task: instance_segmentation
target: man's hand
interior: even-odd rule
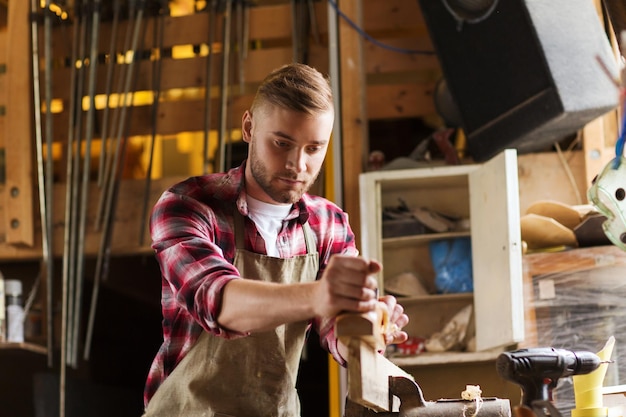
[[[386,295],[379,298],[378,302],[387,311],[388,321],[383,332],[386,345],[402,343],[408,339],[408,334],[401,329],[408,324],[409,320],[408,316],[404,312],[404,308],[399,304],[394,296]]]
[[[375,276],[381,269],[381,265],[375,261],[369,261],[361,257],[334,255],[330,259],[328,264],[321,278],[316,282],[316,286],[313,292],[314,311],[316,316],[323,317],[333,317],[342,312],[367,312],[373,310],[377,303],[377,280]]]

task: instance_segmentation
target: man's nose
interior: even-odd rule
[[[303,149],[294,148],[289,154],[286,165],[288,169],[293,170],[296,172],[301,172],[306,171],[306,154]]]

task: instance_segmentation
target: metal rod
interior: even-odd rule
[[[76,73],[77,52],[79,39],[78,32],[79,23],[75,20],[72,33],[72,47],[70,63],[70,91],[69,116],[66,158],[66,180],[65,213],[64,245],[62,261],[62,310],[61,327],[60,386],[65,387],[67,370],[69,335],[68,323],[72,322],[73,305],[74,269],[75,262],[72,242],[74,241],[74,224],[72,220],[71,203],[74,198],[72,182],[74,167],[74,125],[76,109]],[[65,390],[61,388],[59,401],[61,414],[65,412]],[[80,13],[75,12],[76,20]]]
[[[319,45],[321,42],[318,25],[317,17],[315,9],[314,0],[306,0],[308,5],[309,19],[309,23],[311,27],[312,32],[315,43]]]
[[[67,323],[71,321],[71,313],[73,309],[71,305],[73,290],[74,268],[74,262],[72,246],[74,225],[73,226],[71,204],[74,198],[74,187],[72,187],[72,181],[74,170],[74,136],[76,105],[76,76],[77,72],[76,67],[78,43],[79,41],[78,23],[75,21],[73,25],[72,42],[72,49],[70,61],[70,89],[67,142],[66,153],[66,175],[64,244],[62,262],[62,282],[63,290],[62,319],[61,364],[62,370],[65,366],[67,360],[66,356],[68,339],[67,334]]]
[[[294,63],[299,62],[300,55],[299,46],[299,41],[298,18],[298,0],[291,0],[291,11],[292,35],[292,60]]]
[[[33,100],[34,124],[36,147],[38,186],[39,204],[42,227],[42,276],[48,279],[46,266],[49,261],[49,245],[46,209],[46,200],[45,177],[43,157],[43,137],[41,117],[40,69],[39,68],[39,37],[37,19],[39,8],[37,0],[31,0],[31,10],[32,14],[31,29],[32,66],[33,80]],[[48,367],[52,366],[52,352],[50,338],[53,336],[47,332],[47,347]],[[45,287],[49,286],[49,282],[47,282]]]
[[[53,169],[54,165],[53,156],[53,116],[51,108],[52,103],[52,23],[50,5],[50,0],[46,0],[46,9],[44,19],[45,83],[46,117],[45,127],[46,145],[47,152],[46,157],[46,185],[48,197],[47,202],[47,216],[48,238],[50,243],[52,243],[53,209],[53,181],[54,173]],[[51,274],[51,263],[49,263],[48,270]]]
[[[70,211],[71,220],[70,255],[72,263],[70,267],[73,279],[70,283],[72,293],[70,327],[68,335],[68,365],[77,368],[77,362],[75,354],[75,347],[78,342],[77,336],[79,321],[77,315],[80,311],[81,295],[81,283],[76,271],[79,246],[77,228],[80,211],[79,206],[80,175],[81,151],[83,116],[82,100],[84,92],[85,63],[87,28],[86,0],[83,0],[77,3],[77,23],[79,22],[79,41],[77,54],[78,58],[73,64],[78,65],[76,72],[76,86],[74,98],[76,104],[74,111],[73,141],[76,147],[73,160],[74,166],[71,179],[72,195]]]
[[[108,258],[110,253],[110,239],[113,222],[112,216],[114,208],[114,203],[117,191],[115,178],[118,177],[118,171],[124,167],[119,166],[119,161],[124,159],[125,147],[121,148],[122,136],[126,131],[125,127],[126,117],[128,109],[127,100],[124,100],[120,122],[117,133],[115,155],[113,162],[110,180],[108,184],[105,215],[102,233],[93,285],[92,294],[84,353],[84,359],[88,360],[89,358],[95,318],[100,281],[106,276],[105,271],[105,262]],[[133,28],[132,47],[131,46],[132,58],[127,69],[124,92],[124,97],[127,97],[131,89],[131,84],[136,77],[133,70],[138,59],[137,55],[139,38],[145,4],[145,0],[139,0],[138,2],[132,1],[129,3],[129,7],[136,6],[137,10]]]
[[[113,16],[111,28],[111,32],[109,46],[109,55],[107,63],[107,68],[105,90],[106,103],[103,111],[101,141],[101,150],[99,159],[98,184],[101,188],[104,184],[105,166],[107,162],[106,156],[109,155],[108,151],[109,147],[108,134],[110,107],[110,101],[114,70],[117,58],[116,46],[118,27],[121,5],[121,0],[114,0],[113,7]]]
[[[167,0],[161,0],[159,12],[159,17],[155,25],[154,36],[154,41],[157,47],[156,55],[153,64],[153,92],[152,115],[152,128],[149,153],[149,159],[147,168],[141,219],[140,223],[139,238],[139,246],[143,246],[146,226],[148,222],[148,209],[150,197],[153,163],[157,131],[158,112],[161,89],[162,59],[164,35],[164,23],[167,10]]]
[[[124,119],[121,114],[126,106],[127,96],[124,92],[124,84],[128,76],[129,67],[133,64],[131,63],[121,65],[117,80],[116,91],[118,95],[118,100],[117,105],[114,110],[111,126],[115,140],[114,148],[119,148],[119,133],[123,128]],[[114,157],[107,151],[105,161],[105,168],[101,187],[103,191],[100,195],[95,221],[95,230],[100,231],[101,229],[109,192],[114,162]],[[128,3],[128,28],[125,33],[123,48],[124,55],[131,49],[132,37],[131,22],[136,19],[136,6],[137,0],[129,0]],[[114,149],[113,154],[118,153]]]
[[[82,308],[82,283],[84,280],[85,237],[87,220],[87,210],[89,202],[89,192],[91,160],[91,149],[93,134],[93,130],[95,115],[95,105],[94,101],[97,72],[97,65],[99,34],[100,8],[101,0],[94,0],[93,5],[91,27],[91,42],[89,63],[88,96],[91,100],[87,115],[85,137],[85,153],[82,182],[79,227],[78,234],[79,249],[77,261],[77,271],[76,273],[78,286],[76,291],[75,318],[76,325],[74,329],[74,340],[78,340],[80,329],[80,320]],[[74,346],[73,358],[78,357],[78,346],[77,342]]]
[[[46,155],[46,172],[45,177],[46,199],[46,221],[45,225],[47,229],[46,235],[48,242],[49,252],[52,253],[53,231],[53,184],[54,174],[53,169],[54,165],[53,156],[53,121],[51,108],[52,106],[52,26],[50,6],[50,0],[45,1],[44,29],[45,83],[44,81],[46,110],[45,127]],[[53,301],[54,279],[53,258],[51,255],[46,263],[47,271],[47,297],[48,319],[47,326],[50,333],[48,339],[48,347],[52,351],[54,346],[53,339],[54,335],[53,318]],[[49,365],[53,364],[52,356],[50,353],[49,358]]]
[[[226,0],[226,8],[224,13],[223,36],[222,63],[221,97],[220,116],[219,145],[219,165],[218,172],[225,172],[225,148],[227,137],[228,98],[229,94],[229,76],[231,29],[232,7],[232,0]]]
[[[238,72],[239,90],[239,94],[243,94],[245,81],[244,56],[244,9],[244,5],[243,0],[237,0],[236,7],[236,23],[237,27],[236,31],[237,41]]]
[[[216,28],[217,0],[211,0],[210,6],[207,6],[209,31],[208,52],[206,64],[205,85],[205,104],[204,125],[203,148],[203,174],[209,173],[208,168],[210,159],[208,154],[209,150],[209,139],[211,126],[212,106],[211,93],[212,89],[213,71],[213,63],[215,38]],[[213,168],[215,171],[215,164]]]
[[[52,367],[53,363],[52,350],[53,346],[52,341],[51,327],[52,319],[51,294],[52,296],[49,271],[51,269],[47,266],[51,263],[50,250],[50,229],[48,225],[48,199],[46,194],[49,187],[46,178],[47,166],[44,166],[43,153],[43,143],[44,139],[43,135],[41,115],[41,92],[39,70],[39,32],[37,22],[37,16],[40,9],[37,0],[31,0],[31,33],[33,84],[33,108],[35,123],[35,135],[37,159],[37,172],[39,199],[39,210],[41,218],[42,252],[42,275],[44,275],[47,283],[46,292],[47,312],[47,321],[46,325],[47,333],[47,340],[48,366]],[[46,49],[46,45],[44,45],[44,53]]]

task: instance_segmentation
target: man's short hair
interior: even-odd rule
[[[258,89],[251,107],[252,114],[262,104],[269,103],[286,109],[309,114],[316,114],[333,109],[333,98],[329,80],[317,70],[307,65],[298,63],[292,63],[281,67],[275,70],[264,79]]]

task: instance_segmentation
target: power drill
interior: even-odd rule
[[[552,402],[552,390],[556,387],[559,378],[576,375],[584,375],[596,370],[602,362],[599,356],[594,353],[586,351],[576,351],[548,347],[542,348],[521,349],[514,351],[501,353],[496,360],[497,373],[503,378],[522,386],[522,405],[534,410],[538,407],[544,407]]]

